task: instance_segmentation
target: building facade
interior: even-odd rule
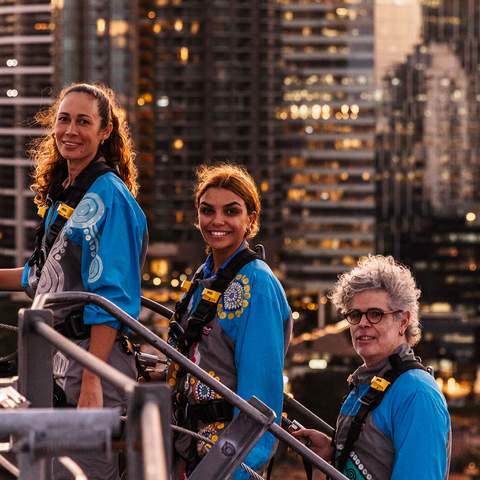
[[[257,181],[261,192],[263,209],[259,239],[266,243],[270,258],[275,255],[281,230],[281,206],[282,194],[279,182],[279,159],[275,144],[277,129],[275,108],[280,99],[281,78],[278,72],[280,57],[278,7],[272,0],[192,0],[188,2],[157,2],[157,21],[155,27],[156,88],[155,119],[156,184],[154,237],[158,242],[159,251],[173,252],[188,262],[198,263],[202,256],[200,236],[193,227],[196,215],[193,206],[193,186],[195,168],[202,163],[234,162],[245,166]]]
[[[478,22],[480,6],[477,2],[451,1],[447,2],[426,2],[423,7],[423,39],[406,61],[395,68],[385,77],[377,156],[378,185],[377,218],[377,251],[393,254],[397,258],[412,266],[423,291],[423,302],[430,304],[442,304],[440,308],[463,311],[469,319],[479,315],[480,296],[477,285],[480,266],[480,194],[478,190],[480,162],[478,124],[479,102],[479,39]]]
[[[338,275],[352,267],[360,256],[373,252],[375,227],[374,186],[374,134],[375,130],[374,73],[374,2],[370,0],[351,1],[279,0],[282,10],[282,56],[285,73],[283,79],[284,88],[282,104],[276,114],[282,125],[280,143],[285,194],[283,213],[284,229],[282,264],[292,306],[313,322],[324,323],[325,293],[332,285]]]
[[[33,124],[33,116],[40,108],[50,105],[53,71],[51,54],[53,42],[53,26],[51,18],[50,0],[26,1],[16,1],[2,0],[0,4],[0,267],[10,267],[22,265],[32,251],[34,232],[37,221],[36,211],[33,207],[32,193],[29,191],[31,164],[27,157],[26,150],[31,139],[43,133],[42,129]]]

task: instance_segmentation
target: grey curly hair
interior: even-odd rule
[[[419,298],[422,292],[418,288],[410,270],[405,266],[395,261],[393,257],[380,255],[369,255],[360,259],[356,267],[340,276],[328,296],[335,307],[342,313],[346,313],[349,309],[355,295],[365,290],[378,289],[384,290],[388,295],[393,310],[410,311],[410,322],[405,332],[406,340],[410,346],[416,345],[421,337],[421,328],[418,316],[419,308]]]

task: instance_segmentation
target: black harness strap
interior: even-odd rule
[[[421,363],[419,359],[406,360],[402,360],[398,354],[393,354],[388,358],[393,368],[384,373],[382,378],[378,377],[374,377],[369,388],[364,396],[360,399],[361,405],[356,415],[353,419],[350,426],[345,443],[335,463],[338,470],[342,472],[345,467],[354,444],[360,435],[361,429],[366,419],[367,415],[377,407],[381,402],[387,390],[400,375],[409,370],[414,369],[421,369],[428,372],[429,370]]]
[[[69,213],[74,210],[96,179],[107,172],[117,173],[114,169],[106,164],[104,160],[100,158],[91,162],[78,176],[74,181],[60,196],[63,200],[57,210],[57,215],[54,221],[46,229],[46,224],[48,216],[48,211],[51,207],[60,198],[55,198],[57,195],[52,192],[59,190],[58,185],[54,185],[47,196],[47,205],[43,210],[43,220],[36,237],[36,247],[34,252],[28,261],[29,267],[34,265],[38,268],[36,274],[39,277],[47,258],[54,243],[60,232],[70,216]],[[56,195],[52,198],[51,194]]]
[[[182,353],[188,354],[189,349],[193,343],[198,342],[201,338],[203,330],[215,317],[218,301],[238,272],[247,264],[254,260],[263,258],[250,248],[246,248],[233,257],[225,267],[218,270],[216,277],[209,289],[205,289],[202,293],[202,298],[194,311],[190,316],[187,323],[187,328],[183,329],[179,322],[181,318],[186,310],[195,290],[199,284],[198,279],[202,277],[203,271],[197,272],[192,280],[192,284],[186,295],[177,305],[174,317],[170,323],[169,336],[173,338]]]

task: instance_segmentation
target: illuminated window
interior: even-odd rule
[[[191,26],[191,33],[195,35],[196,34],[199,32],[200,25],[199,21],[192,21]]]
[[[182,223],[184,222],[185,218],[185,213],[182,211],[176,211],[175,214],[175,220],[177,224]]]
[[[182,63],[186,63],[188,61],[189,55],[189,51],[187,47],[181,47],[179,51],[179,56],[180,60]]]
[[[106,28],[106,23],[105,19],[101,18],[99,18],[96,23],[97,33],[100,36],[104,35]]]
[[[179,32],[182,31],[183,27],[183,21],[180,19],[176,19],[174,23],[174,29]]]
[[[109,27],[109,32],[110,36],[114,37],[124,35],[129,32],[129,25],[127,21],[123,20],[111,20]],[[97,24],[98,26],[98,21]]]
[[[184,143],[182,139],[178,138],[174,140],[173,144],[173,148],[176,150],[180,150],[184,148]]]
[[[164,277],[168,274],[169,270],[169,264],[167,260],[165,259],[155,259],[150,262],[150,270],[152,274],[157,276],[160,277]]]

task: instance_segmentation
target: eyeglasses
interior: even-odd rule
[[[382,319],[384,315],[400,313],[403,310],[398,310],[394,311],[386,312],[379,308],[370,308],[364,311],[357,309],[352,310],[344,314],[344,318],[351,324],[354,325],[359,324],[364,314],[367,319],[371,324],[375,324],[379,323]]]

